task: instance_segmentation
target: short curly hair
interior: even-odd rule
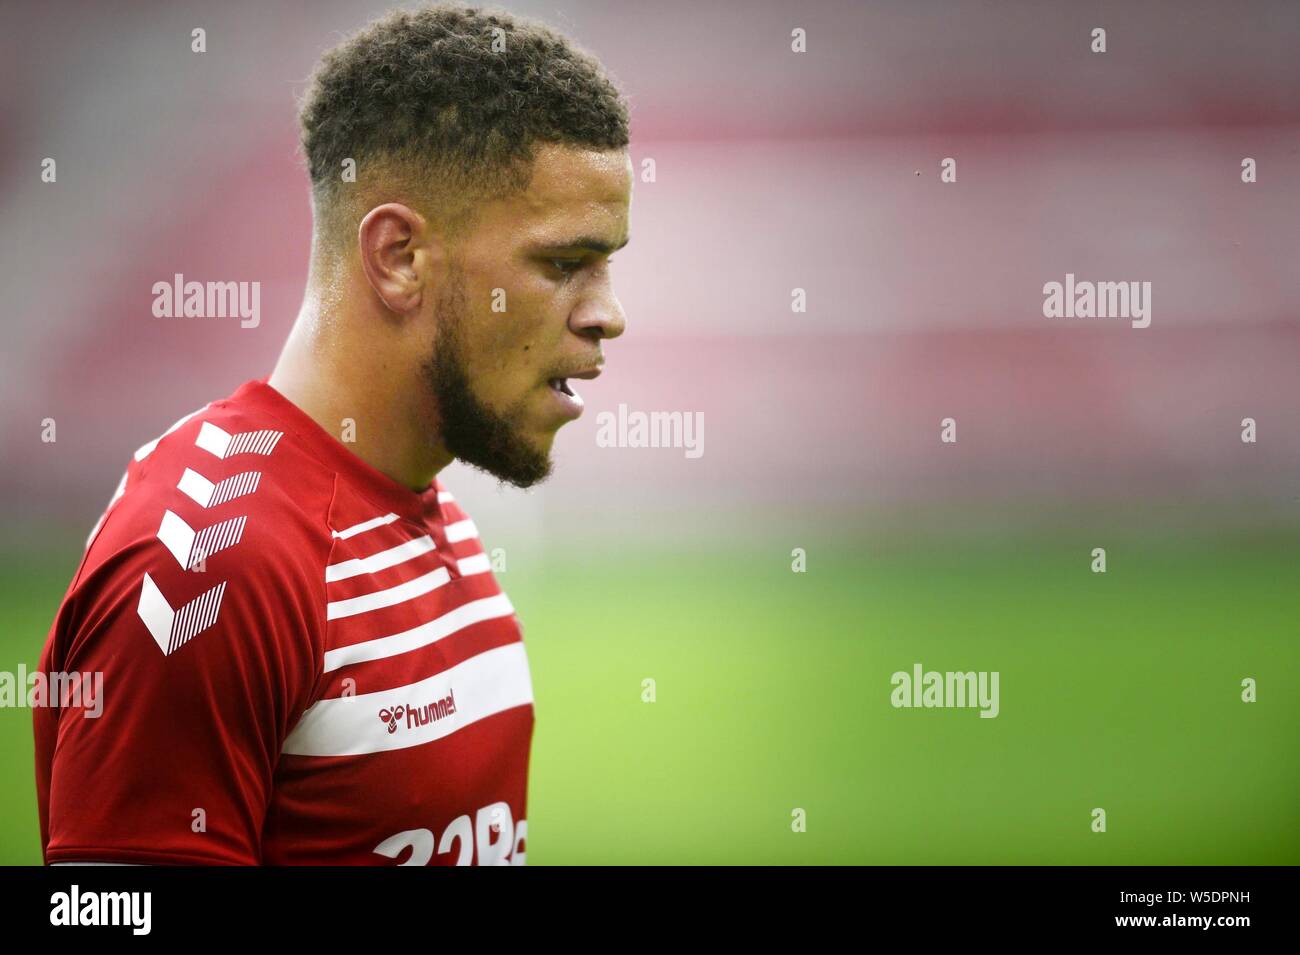
[[[625,98],[596,59],[547,26],[493,10],[439,4],[412,11],[393,11],[323,55],[300,107],[301,142],[310,175],[318,230],[354,226],[365,202],[408,201],[436,210],[445,226],[453,231],[470,218],[475,201],[527,189],[537,143],[554,143],[603,150],[628,147],[629,119]],[[356,184],[344,183],[342,174],[347,158],[356,161]]]

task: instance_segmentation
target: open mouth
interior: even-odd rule
[[[567,374],[547,379],[547,386],[554,396],[552,404],[555,413],[566,419],[575,419],[582,414],[584,403],[582,396],[569,385],[574,379],[593,380],[601,374],[601,363],[596,357],[587,367],[579,366],[579,370],[570,371],[566,368]]]
[[[570,379],[566,377],[556,377],[548,380],[549,389],[553,392],[558,414],[567,419],[574,419],[580,416],[583,410],[584,402],[580,395],[569,386]]]

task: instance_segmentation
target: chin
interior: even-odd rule
[[[500,480],[522,489],[532,487],[543,482],[549,478],[554,467],[551,454],[554,432],[540,434],[535,440],[519,440],[514,452],[507,459],[492,461],[492,467],[483,467]]]

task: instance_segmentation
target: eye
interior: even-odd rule
[[[574,259],[554,258],[549,261],[560,273],[567,276],[572,274],[578,270],[583,264],[582,259]]]

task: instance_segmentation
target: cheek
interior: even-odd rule
[[[498,269],[486,274],[471,302],[478,301],[467,317],[471,326],[466,344],[466,364],[478,398],[500,409],[528,398],[539,385],[542,376],[556,363],[567,322],[564,310],[565,290],[543,276],[529,270]]]
[[[493,313],[481,319],[481,330],[468,345],[465,357],[466,370],[478,399],[499,411],[529,400],[533,400],[549,363],[555,364],[554,346],[548,344],[540,326],[508,313]]]
[[[557,318],[554,299],[548,297],[516,295],[507,298],[507,311],[491,313],[485,320],[488,324],[488,333],[485,337],[485,346],[495,368],[503,373],[529,377],[535,380],[549,365],[555,364],[557,347],[564,325],[563,319]]]

